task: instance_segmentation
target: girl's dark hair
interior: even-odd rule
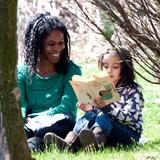
[[[104,66],[103,61],[104,55],[109,54],[113,55],[114,56],[119,56],[121,61],[122,61],[121,64],[121,69],[120,73],[121,77],[120,81],[118,82],[116,86],[121,85],[132,85],[136,82],[134,82],[135,76],[134,71],[132,58],[130,52],[124,48],[114,48],[112,49],[107,49],[107,51],[105,53],[101,54],[98,60],[98,66],[100,70],[103,70],[103,64]]]
[[[26,29],[24,40],[24,59],[29,68],[29,73],[31,77],[36,70],[36,66],[41,52],[42,44],[43,39],[47,37],[53,30],[57,30],[61,31],[64,35],[64,39],[65,47],[61,55],[61,57],[59,63],[56,64],[56,71],[61,73],[66,74],[67,70],[68,63],[70,59],[70,37],[68,32],[65,26],[58,18],[53,16],[48,12],[45,13],[37,14],[30,20],[30,21]]]

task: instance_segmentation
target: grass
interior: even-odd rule
[[[160,101],[160,85],[151,84],[145,81],[139,77],[137,75],[136,81],[143,87],[143,91],[145,100],[145,106],[142,113],[143,114],[144,124],[143,126],[144,130],[142,136],[143,138],[147,139],[147,142],[143,145],[141,144],[135,145],[129,148],[118,147],[112,148],[105,148],[104,150],[95,152],[87,152],[87,153],[82,150],[75,154],[70,153],[65,150],[64,152],[59,152],[55,146],[54,145],[51,151],[46,151],[42,153],[32,153],[33,157],[38,160],[159,160],[160,158],[160,106],[160,102],[156,102],[158,100]],[[90,64],[82,64],[83,68],[82,69],[83,72],[85,77],[90,77],[92,73],[94,73],[98,71],[97,66],[94,62]],[[84,113],[79,111],[78,113],[78,117],[82,115]],[[147,77],[149,76],[145,73],[143,74]]]

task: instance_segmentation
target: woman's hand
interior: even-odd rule
[[[100,98],[96,98],[95,100],[94,98],[94,101],[96,108],[102,108],[107,105],[109,104],[107,103]]]
[[[92,105],[79,102],[77,103],[77,107],[81,109],[86,112],[89,111],[91,111],[93,109]]]
[[[32,118],[31,117],[27,117],[26,120],[25,124],[26,122],[26,124],[29,123],[29,120],[30,122]]]

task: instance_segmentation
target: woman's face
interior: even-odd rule
[[[103,66],[103,70],[106,70],[109,75],[112,82],[115,86],[116,86],[116,85],[119,81],[121,77],[120,75],[121,67],[121,61],[119,57],[115,55],[106,55],[108,54],[104,55],[103,62],[102,60]]]
[[[61,55],[61,54],[63,51],[65,47],[64,39],[64,35],[63,32],[62,32],[58,30],[53,30],[50,34],[50,35],[45,38],[42,43],[43,47],[42,45],[41,56],[41,58],[40,56],[41,60],[49,61],[47,62],[54,64],[55,64],[59,62]]]

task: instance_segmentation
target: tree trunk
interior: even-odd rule
[[[0,128],[0,134],[5,133],[6,138],[8,146],[10,158],[6,158],[12,160],[29,160],[31,159],[31,155],[30,150],[29,150],[27,145],[26,136],[24,132],[22,119],[19,107],[12,93],[13,90],[16,85],[15,76],[16,58],[17,60],[16,47],[16,28],[17,6],[17,0],[0,0],[0,110],[1,114],[0,119],[1,120],[0,124],[3,122],[4,129]],[[0,159],[4,160],[5,158],[2,146],[4,145],[2,144],[1,143],[0,152]],[[3,137],[4,136],[0,136],[0,138]],[[2,131],[4,130],[5,132]]]
[[[9,155],[8,148],[6,140],[6,137],[4,133],[3,120],[2,116],[2,112],[0,110],[0,145],[1,143],[0,148],[0,160],[9,160],[10,159]]]

